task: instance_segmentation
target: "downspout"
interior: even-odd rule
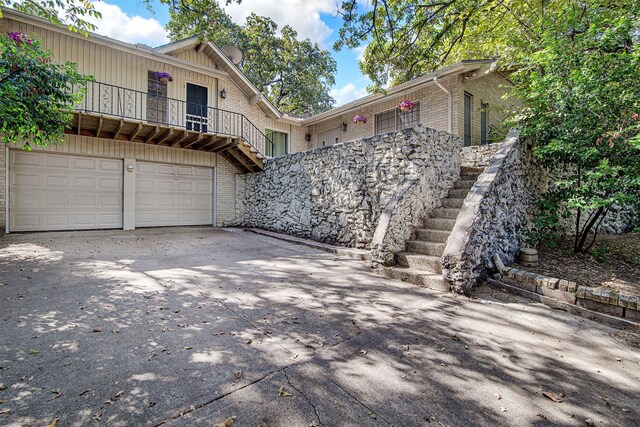
[[[444,92],[447,94],[448,98],[448,133],[452,134],[452,96],[451,92],[444,87],[439,81],[437,76],[434,76],[433,80],[436,85]]]

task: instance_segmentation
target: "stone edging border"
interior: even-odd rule
[[[245,231],[254,233],[289,242],[306,246],[317,249],[337,255],[363,261],[367,261],[370,260],[370,251],[366,250],[336,246],[288,235],[257,228],[238,228]]]
[[[499,256],[495,253],[493,260],[499,272],[493,275],[493,279],[500,281],[510,286],[556,300],[561,302],[623,319],[630,322],[640,322],[640,297],[616,293],[609,290],[578,285],[574,282],[550,277],[514,268],[506,267]]]

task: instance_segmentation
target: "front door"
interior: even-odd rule
[[[208,95],[208,91],[207,87],[187,83],[187,94],[186,123],[186,127],[188,130],[192,130],[200,132],[207,132],[207,124],[208,109],[207,105]]]

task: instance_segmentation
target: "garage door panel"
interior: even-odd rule
[[[64,156],[54,155],[44,155],[44,165],[47,167],[58,168],[69,169],[69,158]]]
[[[61,208],[66,210],[70,204],[71,200],[71,195],[67,193],[60,193],[58,192],[54,193],[49,193],[45,194],[42,198],[44,202],[37,207],[48,208]]]
[[[212,225],[212,169],[208,168],[145,162],[138,161],[136,179],[136,227],[187,225]]]
[[[18,152],[12,151],[13,154],[12,159],[12,164],[18,165],[31,166],[39,166],[43,158],[41,157],[31,155],[34,153]]]
[[[109,177],[111,178],[101,178],[100,181],[100,188],[103,190],[120,190],[121,192],[122,186],[122,179],[114,178]]]
[[[122,228],[123,190],[122,161],[61,154],[34,152],[27,153],[13,150],[10,153],[10,231],[35,231],[58,230],[116,228]]]
[[[45,187],[57,189],[68,189],[70,180],[70,179],[74,177],[63,175],[45,175]]]
[[[29,173],[16,173],[14,176],[14,185],[22,187],[38,187],[40,184],[40,178],[37,174]]]
[[[110,172],[122,172],[123,170],[123,163],[121,160],[101,159],[99,161],[99,167],[101,171]]]

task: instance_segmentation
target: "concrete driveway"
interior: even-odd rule
[[[165,425],[211,426],[235,415],[235,426],[452,425],[640,425],[640,356],[638,336],[542,306],[483,290],[473,299],[430,291],[368,273],[363,263],[243,231],[202,228],[179,228],[106,232],[80,232],[10,235],[0,241],[0,425],[47,425],[58,418],[58,425]]]

